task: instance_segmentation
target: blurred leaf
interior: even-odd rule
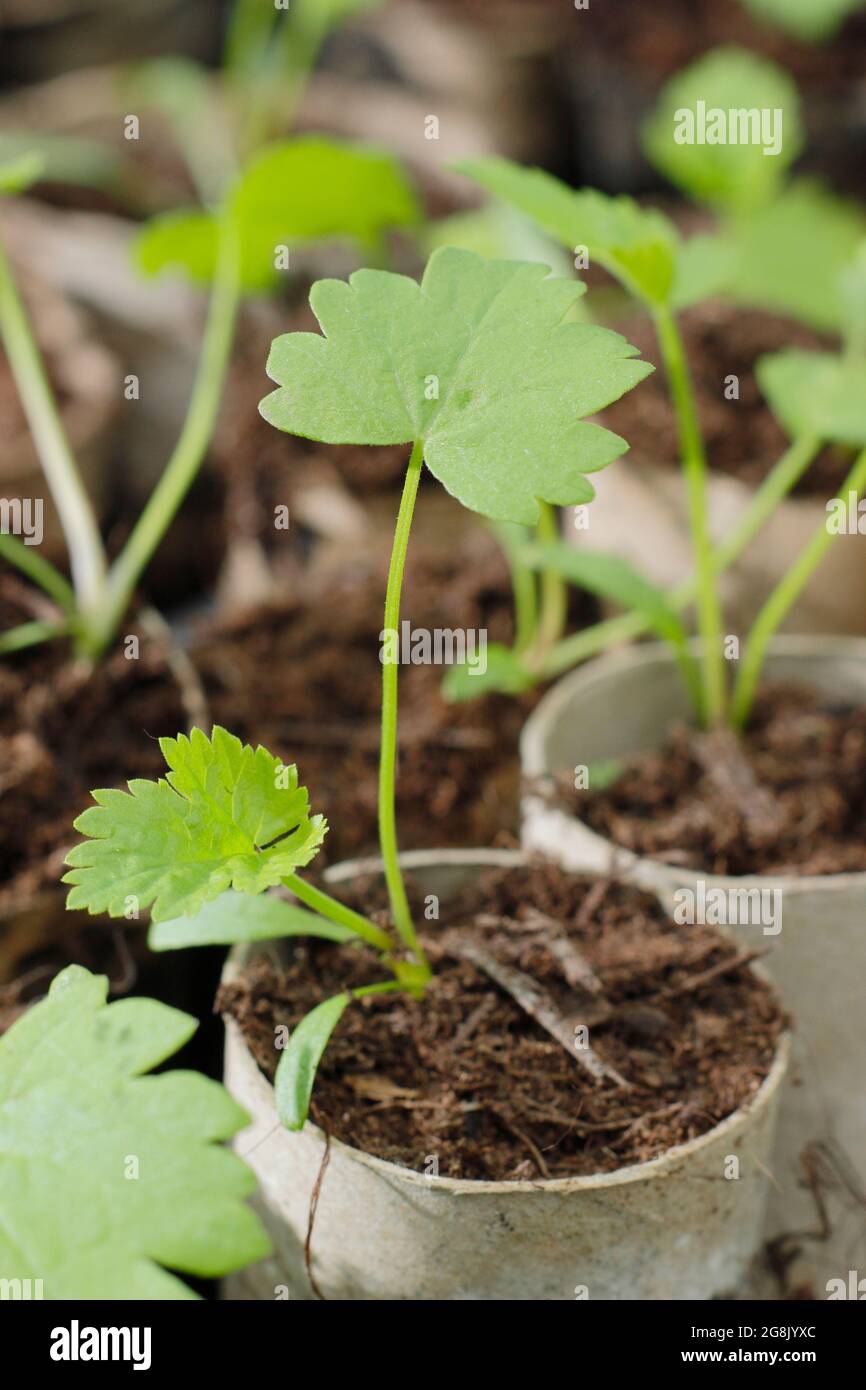
[[[173,211],[153,217],[136,237],[134,248],[135,260],[140,270],[149,275],[157,274],[165,270],[181,270],[197,283],[207,284],[213,275],[217,250],[217,224],[210,214],[192,208]]]
[[[843,269],[840,276],[840,293],[846,344],[851,352],[862,357],[866,357],[866,239],[859,244],[855,255],[850,264]]]
[[[612,758],[598,761],[587,765],[587,775],[588,789],[594,791],[601,791],[614,784],[619,778],[624,770],[625,764],[621,758]]]
[[[429,223],[420,238],[428,255],[441,246],[452,246],[471,251],[487,259],[506,259],[535,260],[548,266],[555,275],[570,277],[574,274],[572,262],[558,242],[543,234],[532,220],[504,203],[487,203],[481,208],[455,214]]]
[[[539,263],[485,261],[466,251],[444,247],[431,255],[420,286],[407,276],[366,269],[355,272],[347,282],[326,279],[313,285],[309,300],[325,335],[292,332],[273,341],[267,372],[281,387],[259,404],[262,415],[279,429],[331,443],[397,444],[422,440],[426,465],[448,491],[469,508],[490,518],[534,524],[539,516],[538,498],[560,505],[591,500],[593,489],[583,474],[602,468],[626,450],[625,442],[602,427],[582,420],[630,390],[653,369],[623,337],[597,326],[564,321],[584,285],[550,276]]]
[[[736,255],[730,242],[722,235],[698,234],[681,243],[676,266],[676,274],[671,300],[673,309],[680,310],[726,292],[730,288],[734,275],[736,263]]]
[[[18,133],[6,132],[0,133],[0,166],[37,157],[40,161],[39,171],[28,179],[29,183],[41,181],[101,188],[109,188],[120,182],[122,171],[122,161],[118,155],[97,141],[77,137],[53,136],[34,131]]]
[[[863,0],[742,0],[743,5],[757,20],[773,25],[801,40],[814,43],[827,41],[835,35],[849,15],[863,9]]]
[[[416,224],[419,214],[416,198],[399,164],[388,154],[375,150],[310,136],[273,145],[254,158],[229,195],[228,207],[239,229],[242,285],[247,291],[268,290],[280,276],[275,264],[276,247],[331,237],[350,238],[367,248],[376,247],[385,229]],[[207,282],[213,274],[217,243],[216,218],[208,213],[184,210],[153,220],[137,238],[136,257],[141,268],[151,274],[166,268],[181,268],[197,282]]]
[[[342,993],[323,1001],[304,1017],[292,1034],[277,1067],[274,1083],[277,1114],[282,1124],[289,1130],[302,1130],[307,1118],[311,1094],[318,1066],[330,1038],[351,998],[348,993]]]
[[[452,703],[464,702],[492,693],[516,695],[532,688],[536,683],[536,679],[521,663],[519,656],[511,649],[497,643],[488,643],[486,651],[486,670],[471,668],[465,664],[452,666],[444,677],[441,688],[444,698]]]
[[[238,943],[277,939],[292,936],[310,936],[343,943],[357,941],[357,936],[350,929],[267,893],[252,896],[228,890],[215,900],[207,903],[192,917],[181,917],[152,924],[148,934],[148,947],[154,951],[171,950],[194,946],[217,945],[233,945]]]
[[[634,294],[652,304],[667,302],[674,279],[678,237],[673,224],[660,211],[642,207],[626,195],[614,198],[590,189],[575,191],[545,171],[535,168],[523,168],[503,158],[490,157],[458,162],[452,167],[536,221],[544,230],[575,253],[578,247],[586,246],[590,256],[624,284]]]
[[[129,998],[107,1005],[108,980],[73,964],[56,976],[46,997],[20,1017],[0,1040],[0,1268],[4,1279],[40,1279],[48,1300],[193,1300],[197,1295],[170,1270],[214,1278],[266,1256],[270,1246],[255,1216],[242,1200],[256,1188],[253,1175],[236,1156],[218,1145],[244,1127],[248,1118],[220,1084],[185,1070],[144,1076],[183,1046],[197,1028],[194,1018],[148,998]]]
[[[671,79],[663,89],[657,107],[642,131],[646,152],[651,161],[669,180],[694,198],[721,209],[751,208],[767,203],[779,192],[789,166],[800,152],[803,141],[797,88],[789,76],[774,64],[750,52],[732,47],[713,50]],[[700,113],[721,110],[724,116],[756,110],[781,113],[778,133],[782,146],[777,154],[766,154],[760,139],[734,144],[697,143],[701,130]],[[687,112],[696,117],[696,128],[689,143],[677,143],[691,133],[684,126]]]
[[[831,194],[812,180],[797,180],[770,206],[736,218],[726,234],[734,259],[730,284],[731,295],[739,302],[788,315],[819,331],[838,331],[844,319],[840,286],[842,273],[851,264],[866,230],[866,219],[858,207]]]
[[[0,161],[0,194],[20,193],[39,180],[43,175],[45,164],[39,152],[32,151],[8,158]]]
[[[824,441],[860,447],[866,444],[866,359],[789,348],[777,353],[761,357],[756,364],[756,376],[761,390],[774,414],[790,437],[813,435]]]

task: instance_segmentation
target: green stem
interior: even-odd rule
[[[520,558],[522,546],[528,534],[527,528],[509,523],[492,523],[492,528],[508,562],[513,595],[515,632],[513,646],[516,653],[522,653],[531,645],[537,629],[538,613],[536,575]],[[515,539],[515,532],[519,537],[519,541]]]
[[[403,990],[404,987],[399,980],[382,982],[356,988],[350,991],[351,997],[356,1000],[369,996],[393,992]]]
[[[742,553],[802,475],[820,448],[820,440],[807,436],[794,441],[770,471],[743,512],[728,538],[712,552],[714,574],[722,573]],[[544,679],[554,678],[582,661],[614,645],[634,640],[647,632],[650,626],[649,620],[640,613],[627,613],[584,630],[560,642],[548,653],[541,674]],[[681,610],[694,600],[698,587],[693,576],[673,591],[670,597],[674,608]]]
[[[698,631],[702,641],[702,671],[705,721],[711,725],[719,723],[723,716],[725,703],[725,676],[722,646],[722,618],[712,561],[712,548],[708,526],[707,469],[704,446],[699,424],[693,387],[681,338],[673,315],[667,307],[657,307],[652,312],[677,419],[696,572]]]
[[[426,960],[417,938],[400,869],[396,829],[395,789],[397,746],[398,681],[399,660],[383,659],[381,741],[378,792],[378,814],[380,847],[394,924],[401,938],[419,963],[426,966]],[[394,537],[387,581],[384,621],[385,634],[400,633],[400,606],[403,577],[415,502],[423,465],[423,441],[417,440],[413,445],[402,493]]]
[[[70,627],[69,621],[53,622],[35,620],[15,627],[0,635],[0,655],[6,655],[48,641],[68,635]]]
[[[64,576],[32,547],[25,545],[17,536],[0,533],[0,555],[21,571],[48,595],[65,612],[70,614],[75,612],[75,594]]]
[[[95,516],[69,445],[39,349],[34,339],[28,317],[16,287],[5,251],[0,243],[0,332],[35,447],[59,516],[69,554],[71,570],[78,608],[85,615],[95,614],[103,601],[106,569],[105,555]]]
[[[749,715],[765,657],[768,642],[812,576],[835,538],[835,533],[830,533],[825,517],[795,561],[770,594],[756,617],[748,637],[745,652],[734,687],[731,710],[731,722],[735,728],[742,729]],[[866,448],[856,459],[840,490],[841,497],[846,500],[851,492],[858,497],[866,484]]]
[[[283,878],[284,885],[301,901],[320,915],[349,929],[377,950],[388,953],[394,950],[394,942],[388,934],[366,918],[327,893],[317,888],[294,873]]]
[[[540,611],[536,638],[533,644],[533,659],[537,659],[562,637],[567,615],[567,593],[566,582],[562,576],[549,568],[542,572],[540,588],[541,594]],[[539,499],[540,516],[537,528],[537,539],[541,542],[557,542],[560,538],[557,510],[548,503]]]
[[[168,529],[200,467],[217,418],[230,357],[240,292],[237,233],[229,214],[221,216],[218,253],[209,310],[196,377],[185,420],[177,444],[158,483],[109,574],[109,598],[99,625],[89,629],[87,637],[90,654],[98,655],[112,637],[127,608],[138,579]]]

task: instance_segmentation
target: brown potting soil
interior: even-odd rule
[[[165,766],[156,739],[185,729],[187,718],[177,684],[167,669],[157,644],[140,634],[138,659],[126,659],[121,645],[89,674],[71,661],[66,643],[46,643],[4,658],[0,666],[0,905],[58,883],[65,851],[77,839],[71,821],[90,804],[91,789],[121,784],[131,777],[157,777]],[[36,616],[30,605],[33,591],[7,572],[0,577],[0,632]],[[127,619],[127,633],[138,633],[134,620]]]
[[[355,855],[377,852],[376,812],[382,668],[379,660],[387,558],[359,556],[336,572],[313,598],[259,609],[204,631],[193,651],[214,720],[250,742],[263,744],[287,762],[296,763],[314,809],[326,815],[331,828],[313,868]],[[513,843],[517,833],[519,780],[517,745],[520,728],[537,698],[535,691],[518,698],[491,695],[468,703],[448,704],[439,691],[446,668],[441,665],[403,665],[400,670],[397,811],[400,845],[405,848]],[[506,564],[492,536],[480,528],[459,539],[450,551],[410,544],[401,615],[415,629],[486,629],[489,643],[512,640],[512,600]]]
[[[788,447],[789,441],[765,403],[754,374],[754,364],[761,355],[789,347],[816,350],[826,345],[816,334],[783,318],[765,312],[733,308],[716,300],[685,311],[679,320],[696,394],[709,465],[714,471],[735,477],[751,488],[759,484]],[[654,330],[647,316],[635,315],[613,325],[657,368],[654,374],[604,411],[603,423],[629,441],[629,458],[636,464],[679,466],[677,428]],[[850,468],[853,455],[840,447],[825,447],[793,489],[793,495],[826,497],[834,495]],[[739,400],[725,399],[725,378],[736,374],[739,384]]]
[[[673,729],[661,748],[627,758],[618,779],[603,789],[576,791],[561,778],[556,795],[594,830],[640,855],[721,874],[819,875],[866,870],[866,709],[834,702],[809,690],[775,686],[759,692],[749,726],[738,744],[726,735],[724,745],[683,725]]]
[[[540,862],[524,870],[485,870],[421,932],[436,975],[422,1002],[399,996],[368,997],[347,1008],[323,1056],[314,1088],[310,1117],[332,1135],[369,1153],[420,1171],[434,1154],[441,1177],[514,1181],[605,1172],[650,1159],[706,1132],[753,1097],[769,1070],[784,1020],[774,997],[730,942],[706,927],[676,927],[651,897],[623,884],[580,878]],[[292,1027],[324,997],[383,978],[372,952],[314,941],[302,944],[284,968],[264,954],[219,991],[217,1007],[237,1020],[261,1070],[272,1078],[278,1059],[275,1028]],[[590,1048],[628,1084],[594,1077],[504,990],[458,953],[467,936],[538,983],[569,1020],[588,1018]],[[358,886],[347,900],[385,924],[384,891],[379,880]],[[575,983],[574,969],[592,972],[598,992],[590,996]],[[413,889],[416,922],[423,923],[422,897]]]

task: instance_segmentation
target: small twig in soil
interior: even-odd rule
[[[749,964],[753,961],[767,954],[767,948],[742,951],[691,977],[681,984],[664,988],[650,999],[668,999],[696,991],[717,977],[725,975],[733,970]]]
[[[166,664],[176,680],[187,719],[188,729],[195,727],[205,730],[209,727],[209,711],[204,689],[198,674],[188,654],[176,638],[170,627],[156,609],[148,607],[141,611],[142,626],[152,639],[163,647]]]
[[[693,734],[690,739],[691,750],[720,798],[745,826],[756,843],[770,841],[778,835],[784,823],[783,812],[774,794],[759,782],[743,751],[740,741],[731,729],[716,729],[709,732]]]
[[[565,1017],[551,996],[528,974],[498,959],[488,948],[478,941],[468,939],[464,933],[456,934],[449,933],[444,943],[449,951],[472,964],[502,988],[543,1028],[563,1046],[566,1050],[597,1082],[608,1080],[622,1088],[630,1089],[629,1083],[618,1072],[603,1061],[590,1046],[578,1048],[574,1045],[575,1029],[583,1020]]]
[[[311,1244],[316,1213],[322,1185],[325,1173],[330,1160],[330,1132],[323,1127],[325,1142],[325,1149],[311,1195],[308,1223],[304,1246],[304,1256],[306,1272],[312,1289],[318,1299],[326,1301],[313,1272],[312,1263]]]

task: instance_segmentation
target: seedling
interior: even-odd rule
[[[161,477],[117,558],[109,566],[94,512],[80,478],[27,316],[0,246],[0,330],[36,447],[59,515],[69,553],[72,582],[12,535],[0,535],[0,553],[42,587],[58,606],[58,620],[26,623],[0,637],[0,653],[57,637],[72,636],[77,654],[92,660],[102,656],[129,605],[136,586],[198,472],[215,425],[229,363],[236,317],[242,294],[269,289],[276,278],[275,247],[315,238],[346,236],[367,248],[378,243],[386,227],[414,224],[418,215],[414,196],[398,166],[386,155],[310,136],[266,149],[230,186],[215,209],[178,212],[154,220],[139,239],[138,254],[142,268],[153,272],[169,267],[182,268],[192,279],[211,283],[209,308],[194,386],[178,441]],[[17,160],[7,167],[8,192],[39,176],[37,162]]]
[[[248,1117],[219,1084],[187,1070],[155,1076],[144,1075],[183,1047],[198,1026],[192,1017],[150,999],[136,997],[107,1004],[108,981],[74,964],[55,977],[47,997],[20,1017],[0,1040],[0,1270],[5,1284],[47,1299],[193,1299],[198,1296],[172,1270],[213,1279],[268,1255],[270,1245],[254,1214],[242,1200],[256,1188],[253,1174],[240,1159],[218,1145],[246,1126]]]
[[[860,208],[838,197],[812,178],[790,178],[790,170],[804,143],[799,95],[791,78],[773,63],[736,48],[715,49],[669,81],[644,129],[644,146],[651,162],[684,194],[716,214],[717,231],[703,240],[702,255],[715,260],[718,279],[715,289],[738,302],[790,316],[819,331],[838,332],[845,312],[838,279],[866,232],[866,221]],[[682,126],[686,118],[706,128],[690,132]]]
[[[309,298],[324,334],[291,333],[274,341],[267,370],[280,387],[260,405],[263,416],[281,429],[330,443],[404,444],[411,446],[392,548],[384,612],[385,632],[399,632],[402,583],[418,486],[424,466],[463,504],[494,521],[536,525],[545,507],[590,502],[594,492],[585,474],[606,466],[626,449],[624,440],[586,419],[644,378],[651,369],[621,335],[568,318],[585,286],[550,276],[540,264],[483,260],[471,253],[447,247],[432,254],[422,281],[372,269],[314,285]],[[379,786],[379,836],[392,924],[388,932],[303,880],[296,871],[312,859],[327,829],[321,817],[311,816],[294,768],[286,768],[265,750],[245,747],[222,729],[161,742],[170,771],[163,782],[133,781],[128,792],[96,791],[97,805],[81,815],[75,826],[89,838],[70,853],[68,906],[123,917],[131,900],[142,909],[152,904],[153,943],[160,946],[305,933],[346,940],[356,937],[377,951],[391,978],[321,1003],[296,1030],[280,1063],[276,1088],[280,1116],[291,1129],[303,1125],[318,1060],[345,1006],[365,993],[404,990],[423,996],[431,970],[418,938],[399,864],[395,814],[398,664],[384,660]],[[250,914],[232,893],[257,895],[279,884],[290,890],[312,913],[271,898],[257,898]]]
[[[848,305],[846,358],[821,359],[834,384],[814,398],[815,382],[807,388],[814,409],[786,412],[783,422],[791,437],[791,445],[771,469],[727,540],[714,551],[709,539],[706,456],[691,379],[677,320],[677,312],[718,289],[725,262],[716,239],[700,236],[684,241],[668,218],[655,209],[644,209],[629,198],[610,198],[592,190],[575,191],[540,169],[523,169],[501,158],[463,162],[458,168],[539,224],[547,233],[571,249],[581,249],[619,281],[651,317],[655,327],[677,421],[695,563],[695,577],[668,596],[614,558],[582,553],[555,540],[516,548],[515,563],[561,575],[632,610],[626,615],[558,642],[533,663],[531,653],[516,651],[502,667],[506,674],[498,688],[514,689],[558,674],[608,646],[650,630],[673,643],[692,692],[695,686],[679,612],[696,600],[700,655],[700,693],[695,703],[698,722],[715,725],[726,717],[727,696],[717,575],[743,551],[827,441],[837,440],[861,447],[856,399],[862,355],[862,262],[854,253],[840,278],[839,302]],[[746,719],[755,684],[745,685],[747,664],[753,676],[768,639],[809,578],[832,537],[823,533],[784,580],[785,603],[771,597],[750,645],[752,657],[744,666],[730,716],[739,725]],[[445,687],[454,698],[467,698],[481,691],[460,672]],[[724,158],[705,176],[718,190],[735,177]],[[865,480],[856,464],[843,487],[858,490]],[[486,687],[495,686],[500,672],[492,670]],[[759,173],[752,174],[752,187],[758,187]]]

